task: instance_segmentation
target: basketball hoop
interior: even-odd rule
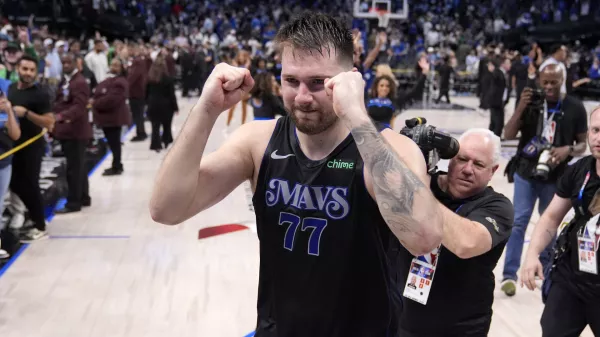
[[[383,10],[377,10],[376,12],[379,22],[379,27],[382,28],[387,28],[389,23],[389,11]]]
[[[408,0],[402,0],[402,5],[398,6],[398,3],[392,4],[391,0],[371,0],[371,5],[366,13],[361,9],[365,1],[366,0],[354,0],[353,13],[354,17],[368,19],[378,19],[378,24],[379,28],[387,28],[390,19],[397,20],[408,20]]]
[[[390,15],[389,11],[384,9],[372,8],[370,8],[369,12],[373,14],[378,20],[378,27],[381,28],[387,28],[389,23]]]

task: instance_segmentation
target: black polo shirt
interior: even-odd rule
[[[29,88],[23,89],[18,89],[18,83],[12,83],[9,88],[7,97],[13,106],[22,106],[35,113],[41,115],[51,112],[51,108],[50,99],[46,89],[39,84],[35,84]],[[15,142],[15,146],[20,144],[39,134],[43,129],[25,117],[19,118],[19,119],[21,131],[21,137]],[[33,146],[35,144],[43,146],[44,142],[43,136],[34,143],[29,146]]]
[[[559,282],[576,294],[583,300],[591,298],[600,299],[600,276],[584,272],[579,271],[577,233],[588,221],[581,221],[576,224],[574,228],[570,231],[568,236],[569,246],[564,255],[557,264],[555,271],[552,276],[553,281]],[[600,177],[598,177],[596,170],[596,159],[591,155],[583,158],[567,168],[563,176],[558,180],[557,185],[556,195],[562,198],[570,199],[573,206],[579,205],[578,197],[588,171],[591,176],[585,186],[582,196],[582,204],[583,208],[586,212],[586,219],[592,218],[588,208],[597,190],[600,189]],[[597,258],[598,269],[600,272],[600,259]]]
[[[433,175],[431,182],[431,190],[438,200],[447,207],[461,216],[481,224],[488,230],[492,238],[492,249],[487,253],[468,259],[461,259],[442,245],[427,304],[423,305],[407,298],[402,298],[403,305],[400,322],[401,330],[405,331],[401,336],[437,337],[442,336],[465,336],[477,332],[486,333],[491,323],[493,295],[495,284],[494,269],[510,236],[514,218],[513,206],[510,200],[490,187],[475,196],[463,200],[455,199],[440,189],[438,182],[438,175]],[[413,257],[404,247],[399,247],[397,263],[394,269],[398,272],[398,285],[403,288],[398,290],[401,295],[406,282]]]

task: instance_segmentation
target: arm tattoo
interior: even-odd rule
[[[418,235],[419,231],[413,226],[417,223],[413,215],[413,205],[416,192],[426,187],[423,183],[406,165],[380,134],[372,123],[367,122],[351,130],[362,158],[372,177],[373,187],[381,214],[394,232],[411,232]]]

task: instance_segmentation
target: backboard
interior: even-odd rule
[[[353,11],[354,17],[360,18],[375,19],[379,19],[379,27],[383,28],[387,27],[390,19],[395,20],[404,20],[408,18],[408,0],[365,0],[367,1],[355,0]]]

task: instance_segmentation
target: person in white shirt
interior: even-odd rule
[[[563,45],[553,45],[550,50],[550,56],[541,64],[539,68],[539,73],[546,67],[551,64],[556,64],[560,69],[563,75],[563,79],[567,79],[567,70],[565,64],[567,57],[567,47]],[[567,93],[566,85],[566,81],[563,81],[560,91],[561,95],[566,95]]]
[[[109,72],[108,59],[105,52],[104,53],[105,48],[104,41],[97,39],[94,43],[94,50],[89,53],[85,56],[85,62],[89,69],[93,72],[96,79],[98,83],[104,81],[107,77]]]

